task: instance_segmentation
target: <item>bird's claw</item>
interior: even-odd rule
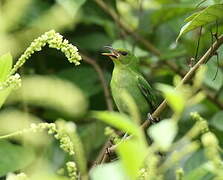
[[[153,124],[154,124],[160,121],[160,118],[156,117],[155,118],[153,117],[152,116],[149,112],[147,115],[147,120]]]

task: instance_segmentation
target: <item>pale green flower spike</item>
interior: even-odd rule
[[[217,138],[214,133],[210,132],[206,132],[208,133],[203,134],[201,138],[201,141],[204,146],[205,154],[206,157],[209,161],[209,167],[212,172],[212,173],[216,175],[215,179],[222,179],[223,175],[223,165],[221,157],[221,154],[219,152],[219,142]]]
[[[72,161],[67,162],[66,164],[68,175],[70,178],[70,180],[77,180],[78,178],[77,170],[76,163]]]
[[[7,88],[11,86],[13,89],[16,89],[21,86],[21,79],[19,74],[17,72],[16,74],[11,76],[5,81],[1,83],[0,84],[0,90],[6,89]]]
[[[57,139],[58,140],[60,144],[60,148],[64,151],[68,153],[70,154],[68,155],[75,155],[74,150],[73,146],[74,146],[69,136],[64,132],[63,132],[57,128],[55,123],[42,123],[36,124],[32,123],[29,128],[26,128],[20,131],[15,132],[7,135],[0,136],[0,139],[3,139],[8,138],[13,136],[17,136],[21,135],[25,133],[29,133],[31,132],[35,133],[45,131],[43,130],[48,130],[48,134],[50,134],[54,135],[55,139]]]
[[[10,73],[11,75],[15,73],[26,61],[26,60],[30,58],[32,54],[34,54],[35,51],[41,51],[43,46],[44,47],[47,43],[48,44],[50,48],[54,48],[64,53],[70,63],[74,63],[75,65],[79,65],[80,63],[79,61],[82,59],[78,52],[78,51],[77,47],[71,44],[69,44],[68,40],[62,38],[64,37],[58,33],[55,32],[55,30],[50,30],[39,37],[33,41],[29,47],[26,50],[23,55],[19,58],[17,62],[13,68]]]
[[[209,132],[209,129],[207,121],[203,118],[196,112],[191,112],[190,114],[193,119],[196,120],[201,133],[204,133]]]
[[[8,173],[7,178],[6,176],[6,180],[28,180],[28,178],[26,174],[24,173],[15,174],[13,173]]]
[[[58,141],[59,139],[60,144],[60,148],[64,150],[64,151],[69,153],[69,155],[73,155],[75,154],[73,145],[72,141],[69,136],[65,133],[61,131],[57,130],[57,132],[54,136]]]

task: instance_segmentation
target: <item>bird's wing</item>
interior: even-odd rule
[[[140,89],[143,95],[146,99],[152,110],[154,111],[157,105],[157,102],[154,90],[152,88],[149,84],[145,79],[144,77],[140,76],[136,77],[138,78],[138,86]]]

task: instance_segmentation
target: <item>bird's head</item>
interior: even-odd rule
[[[109,50],[111,52],[106,53],[102,53],[102,55],[104,55],[110,57],[110,58],[115,64],[116,65],[132,66],[136,66],[138,64],[138,60],[134,54],[127,50],[122,48],[115,49],[109,46],[105,46],[105,48]]]

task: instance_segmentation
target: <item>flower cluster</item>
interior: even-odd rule
[[[207,121],[200,116],[197,112],[193,112],[192,111],[191,116],[194,120],[196,120],[199,125],[201,132],[201,133],[205,133],[209,131],[209,129]]]
[[[207,164],[207,168],[214,174],[216,175],[216,179],[220,177],[223,177],[223,165],[219,151],[219,143],[217,138],[214,133],[213,133],[209,130],[207,121],[203,118],[197,113],[195,112],[196,113],[191,113],[192,118],[197,121],[196,122],[196,123],[193,127],[190,134],[192,134],[194,135],[190,137],[195,137],[195,135],[202,134],[201,139],[201,141],[204,147],[205,153],[205,155],[209,161]]]
[[[189,130],[185,136],[189,139],[193,139],[198,136],[198,135],[203,134],[210,131],[209,130],[209,129],[207,121],[200,116],[197,112],[194,112],[190,113],[190,115],[196,122],[193,127]]]
[[[64,150],[66,152],[70,154],[68,155],[74,155],[74,150],[72,141],[68,135],[64,132],[60,130],[57,129],[55,124],[53,123],[42,123],[38,124],[31,124],[31,128],[29,129],[33,132],[37,132],[38,131],[40,132],[46,129],[48,129],[48,134],[53,134],[55,138],[56,139],[58,140],[60,144],[60,148]]]
[[[24,53],[19,59],[11,71],[11,74],[14,74],[20,66],[21,67],[26,61],[26,60],[30,58],[32,54],[34,54],[35,51],[41,51],[43,46],[44,47],[48,43],[50,48],[55,48],[63,52],[69,61],[70,63],[74,63],[75,65],[79,65],[80,63],[81,57],[78,52],[78,50],[74,45],[70,44],[69,44],[68,40],[64,39],[63,40],[63,36],[53,30],[50,30],[33,41],[29,47],[28,47]]]
[[[0,139],[8,138],[12,136],[17,136],[25,134],[23,133],[28,133],[32,132],[36,133],[37,132],[41,132],[45,130],[48,130],[48,134],[52,134],[58,140],[60,144],[60,148],[61,148],[66,152],[70,154],[68,155],[74,155],[74,146],[71,139],[70,139],[69,135],[61,130],[58,130],[55,123],[42,123],[36,124],[32,123],[30,126],[30,128],[26,128],[20,131],[14,132],[14,133],[2,136],[0,136]]]
[[[6,178],[6,180],[28,180],[27,175],[24,173],[15,174],[13,173],[9,173]]]
[[[206,132],[208,133],[203,134],[201,139],[203,146],[204,144],[205,150],[205,154],[207,158],[211,163],[209,164],[213,167],[210,168],[212,172],[218,176],[219,177],[223,177],[223,165],[219,151],[218,152],[219,147],[219,143],[217,138],[214,133],[210,132]]]
[[[7,80],[2,83],[0,83],[0,90],[7,89],[5,88],[12,87],[14,89],[15,89],[21,86],[21,79],[19,74],[17,72],[15,75],[11,75]]]
[[[70,154],[68,155],[73,155],[75,154],[73,145],[72,141],[68,135],[62,132],[57,131],[57,132],[54,136],[58,141],[59,139],[60,144],[60,148],[61,148],[66,152]]]
[[[66,163],[67,170],[68,172],[68,176],[69,176],[71,180],[75,180],[78,179],[77,169],[76,164],[75,162],[70,161]]]

